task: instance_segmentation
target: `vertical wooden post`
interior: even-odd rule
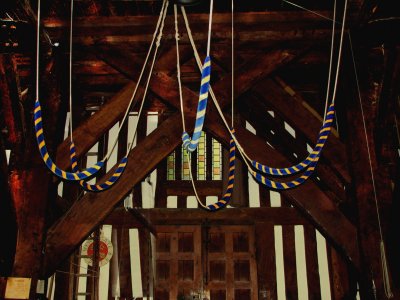
[[[0,137],[0,189],[1,193],[0,202],[0,224],[1,228],[7,229],[7,235],[4,236],[4,239],[0,248],[0,277],[5,277],[11,274],[12,267],[15,253],[16,241],[17,228],[16,227],[16,219],[14,207],[10,192],[8,185],[8,170],[5,150],[2,143],[2,139]]]
[[[266,222],[261,222],[255,224],[256,248],[256,252],[258,284],[259,290],[263,291],[265,290],[266,294],[264,298],[259,294],[259,300],[270,299],[277,299],[276,269],[275,256],[275,249],[274,226],[272,223]]]
[[[375,142],[373,134],[377,100],[380,94],[382,86],[379,78],[382,74],[373,74],[369,67],[367,54],[359,59],[363,62],[357,64],[357,71],[361,93],[362,106],[364,113],[364,120],[362,114],[357,90],[354,88],[353,93],[346,102],[347,106],[348,134],[348,144],[349,156],[351,161],[353,182],[354,195],[358,212],[358,224],[360,243],[361,256],[363,261],[362,265],[360,287],[361,297],[364,299],[374,299],[373,285],[376,285],[376,295],[377,299],[385,299],[385,295],[383,287],[382,273],[380,251],[380,231],[378,221],[377,209],[374,196],[374,189],[371,172],[370,163],[372,164],[372,171],[375,178],[375,184],[383,179],[377,159],[375,151]],[[380,186],[376,185],[376,189],[378,205],[378,209],[382,217],[382,211],[380,209],[385,198],[391,195],[390,186]],[[364,129],[364,121],[366,125],[366,135]],[[352,82],[354,87],[356,87],[356,82]],[[381,219],[381,225],[383,225],[383,219]],[[382,230],[384,234],[384,228]]]
[[[31,279],[30,300],[35,298],[37,280],[40,276],[43,253],[43,246],[45,227],[45,220],[49,190],[51,186],[51,177],[40,157],[34,136],[32,114],[24,114],[24,110],[33,112],[33,95],[29,94],[26,100],[23,104],[18,93],[9,97],[14,106],[10,124],[14,124],[14,128],[26,128],[24,132],[20,132],[22,138],[16,139],[15,148],[22,151],[15,151],[10,160],[10,168],[9,183],[11,195],[16,209],[16,215],[18,230],[15,258],[11,275],[15,277],[26,277]],[[57,55],[49,59],[43,74],[41,97],[43,108],[44,127],[48,141],[55,135],[59,108],[60,110],[60,94],[57,67]],[[15,67],[7,69],[14,85],[19,89],[19,82]],[[48,149],[51,151],[54,144],[48,142]]]
[[[319,272],[318,265],[318,258],[316,236],[316,229],[311,225],[304,225],[304,233],[306,252],[307,283],[308,285],[308,294],[310,299],[319,299],[321,296],[321,292]]]
[[[143,297],[150,297],[148,296],[152,293],[150,290],[151,285],[150,280],[151,280],[150,275],[151,272],[150,267],[149,261],[150,261],[151,244],[150,239],[151,239],[151,235],[149,231],[147,229],[141,228],[142,229],[138,229],[139,233],[140,256],[141,268],[142,287],[143,291]]]

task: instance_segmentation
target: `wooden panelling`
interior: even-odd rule
[[[260,222],[255,224],[256,246],[256,259],[257,263],[258,283],[258,289],[264,292],[265,290],[265,295],[259,295],[259,300],[272,299],[277,299],[276,267],[275,258],[275,250],[274,227],[273,223],[269,222]]]
[[[282,227],[283,239],[284,266],[285,281],[286,295],[286,299],[291,300],[299,299],[298,298],[297,274],[296,263],[295,238],[294,226],[290,225],[286,225]]]
[[[306,251],[306,258],[307,276],[308,292],[310,299],[317,299],[321,297],[320,280],[318,268],[318,259],[316,237],[316,233],[315,228],[309,225],[304,225],[304,235]]]

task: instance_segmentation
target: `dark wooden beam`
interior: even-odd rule
[[[284,41],[293,40],[302,41],[306,40],[311,41],[326,39],[331,35],[330,22],[315,15],[300,11],[274,11],[252,12],[235,14],[237,42],[272,41]],[[100,17],[91,16],[77,19],[74,24],[74,42],[92,46],[97,43],[148,43],[151,39],[158,16],[145,16],[122,16]],[[223,41],[230,41],[230,13],[214,13],[213,18],[213,38]],[[202,41],[207,39],[207,33],[203,29],[208,22],[208,14],[188,14],[191,21],[191,27],[196,41]],[[45,28],[53,39],[63,39],[62,31],[68,24],[64,20],[52,18],[44,19]],[[166,28],[171,28],[173,24],[173,16],[169,15],[166,19]],[[173,34],[164,35],[163,39],[173,41]],[[186,33],[181,39],[183,43],[188,43]],[[328,16],[330,12],[319,12]]]
[[[149,230],[151,233],[156,234],[156,230],[154,226],[138,209],[134,208],[130,209],[129,210],[130,214],[140,223],[141,223],[142,227],[143,227]]]
[[[294,208],[287,207],[275,208],[264,207],[262,208],[230,208],[224,209],[216,213],[211,213],[202,209],[174,208],[175,209],[165,208],[139,209],[134,209],[139,213],[147,219],[153,226],[164,225],[199,225],[203,224],[205,219],[211,225],[250,225],[259,222],[269,222],[274,225],[297,224],[308,224],[308,221]],[[126,210],[121,208],[117,208],[104,220],[104,224],[109,224],[115,226],[122,226],[140,228],[144,227],[142,223],[137,221],[131,214],[133,209]]]
[[[165,185],[164,189],[167,195],[186,196],[193,195],[193,189],[192,185],[190,181],[166,181],[165,183],[161,182],[157,184]],[[211,181],[205,180],[196,180],[195,183],[199,196],[218,195],[223,193],[223,185],[222,180],[215,180]]]
[[[39,277],[43,255],[42,249],[43,245],[46,222],[46,217],[47,201],[51,194],[51,177],[40,156],[37,146],[33,129],[31,114],[27,114],[24,119],[25,124],[32,124],[28,127],[25,134],[26,138],[19,147],[24,147],[24,152],[12,156],[10,162],[10,170],[9,181],[11,193],[16,211],[18,229],[16,253],[12,272],[12,276],[19,277],[27,277],[32,279],[30,293],[30,299],[33,299],[36,292],[36,284]],[[41,67],[42,75],[40,84],[41,90],[41,97],[42,103],[50,117],[44,120],[44,126],[47,131],[46,136],[50,142],[56,133],[57,118],[60,107],[60,80],[58,76],[59,64],[58,55],[47,57],[43,55],[41,60],[45,62]],[[30,100],[25,103],[27,111],[33,111],[33,95],[28,95]],[[51,152],[53,144],[48,142],[48,148]],[[14,99],[12,100],[17,102],[21,99]]]
[[[25,122],[21,108],[22,104],[20,100],[19,80],[17,74],[17,65],[15,56],[8,54],[0,54],[0,88],[2,120],[0,123],[5,128],[1,128],[5,138],[5,146],[14,151],[22,152],[21,146],[25,130]]]
[[[7,277],[11,275],[12,267],[14,260],[16,242],[17,230],[16,217],[14,205],[10,192],[8,181],[8,170],[5,149],[3,146],[2,140],[0,137],[0,190],[2,194],[0,198],[0,226],[3,228],[7,228],[7,235],[5,236],[0,249],[0,277]]]
[[[353,194],[358,211],[358,216],[359,244],[362,260],[362,267],[360,275],[360,296],[369,299],[374,297],[373,284],[376,288],[377,299],[385,299],[385,295],[382,276],[382,270],[380,248],[381,237],[380,233],[381,229],[385,241],[385,203],[390,203],[392,199],[392,192],[389,179],[383,171],[382,167],[377,160],[374,135],[374,120],[377,109],[376,105],[382,88],[382,73],[374,71],[370,63],[367,52],[356,52],[357,70],[361,95],[361,104],[360,103],[354,77],[349,78],[347,93],[351,94],[347,97],[352,101],[346,101],[346,108],[348,124],[348,148],[353,180]],[[380,218],[382,229],[379,228],[378,218]],[[376,188],[377,200],[373,195]],[[363,109],[364,116],[362,115],[360,104]],[[376,215],[379,210],[380,216]],[[366,127],[364,132],[364,123]]]

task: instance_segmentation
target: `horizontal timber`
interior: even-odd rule
[[[242,225],[268,221],[276,225],[303,225],[309,222],[295,208],[285,207],[269,208],[271,207],[260,207],[258,208],[228,208],[215,212],[210,212],[203,209],[175,208],[129,209],[128,211],[122,208],[117,208],[104,220],[104,224],[109,224],[115,226],[119,226],[140,228],[144,226],[135,218],[138,212],[145,217],[152,226],[163,225],[200,225],[206,221],[210,225]],[[133,216],[131,211],[136,211]],[[127,213],[130,217],[126,217]]]

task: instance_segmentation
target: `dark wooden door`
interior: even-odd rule
[[[160,300],[169,299],[191,299],[228,300],[257,300],[257,279],[254,242],[254,226],[220,226],[212,227],[190,226],[158,226],[157,230],[156,265],[156,299]]]
[[[155,299],[159,300],[180,299],[185,299],[184,297],[191,294],[195,291],[201,290],[201,226],[159,226],[157,230],[156,255],[156,280]]]
[[[257,279],[254,242],[254,228],[251,226],[220,226],[208,228],[207,233],[208,239],[207,239],[205,256],[206,264],[206,272],[204,288],[207,292],[208,299],[213,300],[228,300],[232,299],[237,300],[252,300],[257,299]]]

